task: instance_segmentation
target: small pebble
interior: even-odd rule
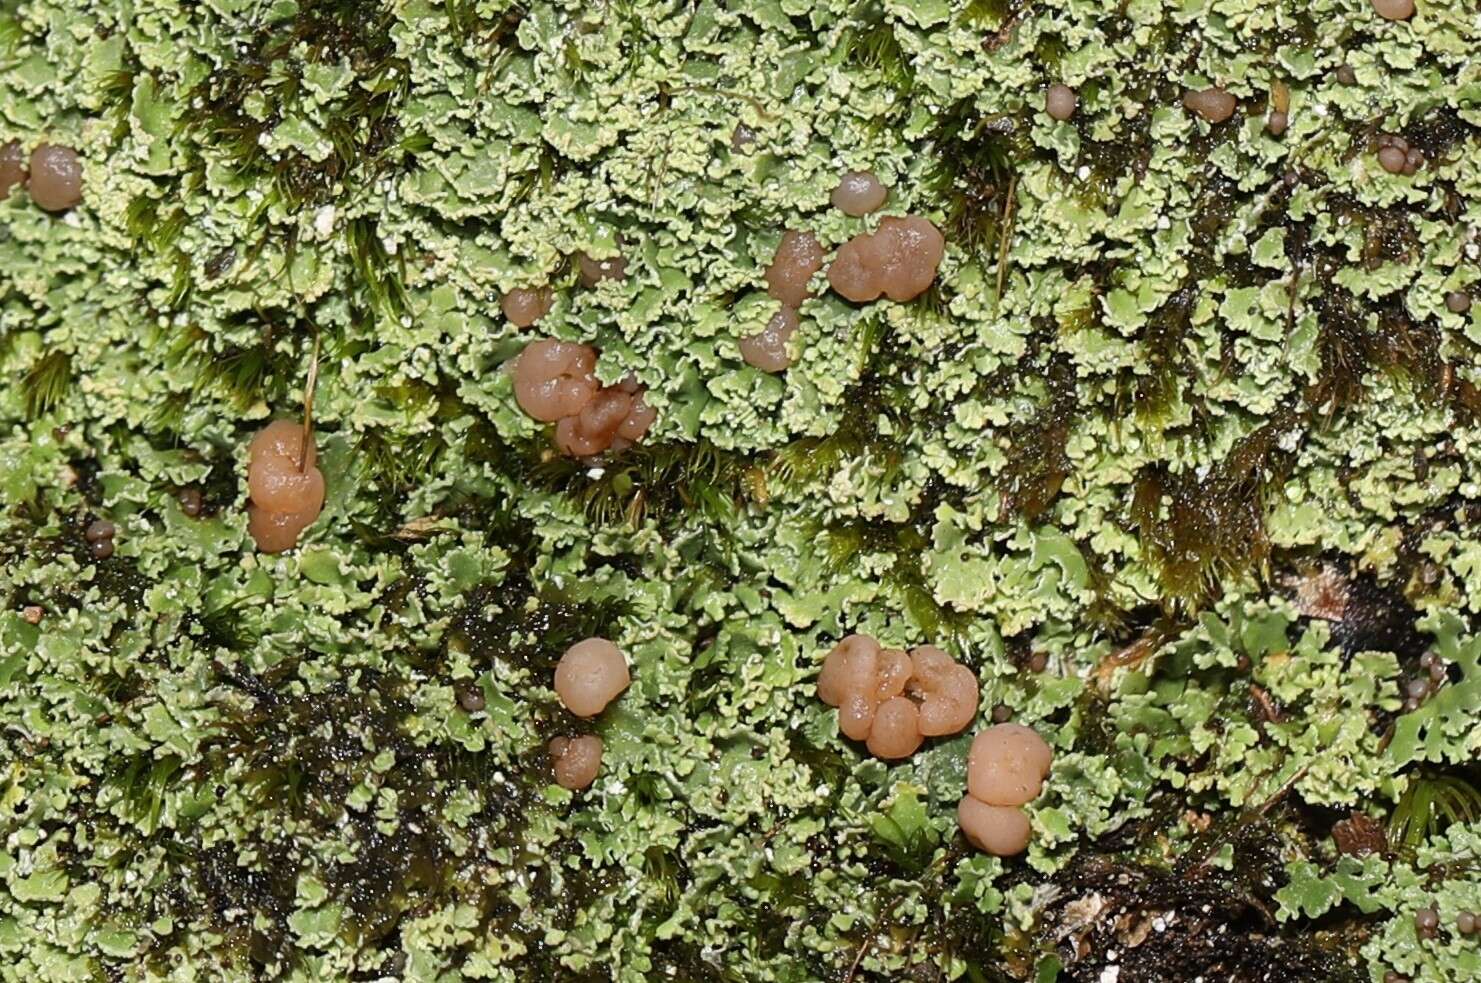
[[[82,166],[77,152],[69,147],[44,143],[33,149],[30,159],[28,186],[33,202],[43,209],[52,212],[65,212],[82,201]]]
[[[1405,171],[1407,163],[1407,155],[1405,150],[1393,145],[1382,146],[1378,153],[1378,161],[1384,170],[1392,174],[1400,174]]]
[[[594,636],[576,643],[566,650],[556,667],[554,675],[554,688],[563,705],[578,717],[591,717],[598,714],[630,684],[630,672],[625,658],[613,642]]]
[[[1447,293],[1445,297],[1445,304],[1448,310],[1457,314],[1464,314],[1470,310],[1472,301],[1470,296],[1466,291],[1455,290]]]
[[[764,273],[770,296],[782,302],[784,306],[796,309],[812,295],[809,285],[810,280],[823,263],[825,252],[815,236],[807,230],[788,229],[783,234],[775,252],[773,260]]]
[[[883,205],[888,196],[888,190],[871,171],[854,171],[843,174],[831,195],[831,204],[851,217],[861,217],[877,210]]]
[[[317,442],[298,419],[279,418],[270,422],[253,436],[248,447],[248,531],[257,549],[264,553],[279,553],[296,547],[302,533],[318,519],[324,503],[326,488],[324,475],[318,465]]]
[[[609,280],[624,280],[627,275],[627,261],[625,257],[618,256],[601,259],[592,259],[581,252],[578,256],[579,280],[584,287],[592,287],[601,282]]]
[[[795,309],[783,306],[768,322],[762,331],[739,339],[738,347],[743,359],[747,364],[769,373],[782,372],[793,363],[788,350],[788,343],[800,324]]]
[[[37,625],[42,621],[44,614],[44,609],[38,605],[28,605],[22,609],[22,618],[28,623],[32,625]]]
[[[202,492],[198,488],[188,487],[180,490],[178,494],[178,502],[183,513],[189,517],[196,518],[200,516],[204,509],[204,500]]]
[[[1232,116],[1237,106],[1237,99],[1231,94],[1218,86],[1212,86],[1204,89],[1186,92],[1183,99],[1184,106],[1211,124],[1223,123]]]
[[[573,737],[557,737],[551,740],[547,746],[555,779],[560,786],[572,791],[578,791],[587,787],[593,782],[599,771],[603,752],[603,743],[600,738],[592,735]]]
[[[839,247],[828,269],[828,280],[834,291],[853,303],[869,303],[883,295],[896,302],[911,301],[931,287],[945,252],[945,238],[930,220],[916,215],[883,218],[874,232],[857,235]]]
[[[554,299],[553,291],[547,287],[535,287],[533,288],[514,288],[503,295],[500,301],[501,311],[508,320],[517,327],[523,328],[532,326],[551,309]]]
[[[1390,20],[1405,20],[1411,17],[1415,11],[1415,5],[1414,0],[1371,0],[1374,11],[1382,18]]]
[[[470,683],[459,688],[457,698],[460,705],[465,711],[472,713],[482,711],[486,705],[486,699],[480,687],[475,683]]]
[[[1077,94],[1075,90],[1061,83],[1056,83],[1048,88],[1045,95],[1045,111],[1052,118],[1059,121],[1069,120],[1075,113],[1077,108]]]
[[[84,537],[90,544],[113,539],[116,534],[116,525],[110,521],[105,519],[97,519],[90,523],[84,531]]]

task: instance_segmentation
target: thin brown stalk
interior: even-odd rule
[[[1010,178],[1004,198],[1003,211],[999,226],[999,248],[997,276],[997,290],[994,302],[994,315],[998,313],[1005,288],[1008,262],[1013,229],[1012,224],[1015,217],[1014,209],[1017,175],[1013,174]]]
[[[300,473],[305,473],[307,466],[307,456],[313,433],[313,404],[316,387],[319,364],[321,339],[320,335],[316,330],[314,338],[314,346],[305,386],[304,397],[304,411],[303,432],[299,454],[298,469]]]

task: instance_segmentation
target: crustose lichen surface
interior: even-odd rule
[[[299,0],[0,1],[0,168],[32,166],[0,209],[0,980],[47,980],[1471,980],[1481,977],[1481,362],[1481,15],[1469,0],[1066,0],[689,1]],[[816,685],[825,654],[856,631],[899,649],[938,645],[981,683],[974,727],[887,762],[844,737]],[[819,273],[759,371],[742,352],[779,311],[764,275],[787,229],[809,230],[825,253],[904,215],[927,218],[946,240],[935,282],[916,299],[850,303]],[[539,337],[592,346],[599,383],[657,411],[642,440],[593,464],[562,455],[516,400],[508,361]],[[1032,726],[1054,750],[1022,856],[977,853],[956,828],[972,732],[996,718]],[[247,444],[272,418],[301,419],[310,393],[323,507],[290,549],[266,554],[247,535]],[[625,652],[632,682],[600,716],[578,726],[551,688],[560,654],[593,635]],[[580,732],[602,738],[600,773],[580,792],[555,784],[546,744]],[[847,215],[829,199],[851,172],[869,172],[889,191],[878,211]],[[500,307],[514,290],[537,317],[518,328]]]

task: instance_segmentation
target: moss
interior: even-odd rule
[[[869,347],[868,366],[861,381],[849,389],[842,402],[838,421],[827,435],[800,437],[774,452],[764,468],[780,489],[796,493],[835,473],[850,460],[867,459],[882,468],[887,485],[902,463],[901,440],[881,432],[879,422],[882,417],[889,421],[890,429],[897,435],[912,424],[898,408],[894,385],[889,380],[884,341],[875,341]]]
[[[376,232],[376,222],[367,218],[356,218],[347,223],[345,230],[347,246],[359,282],[364,290],[365,300],[371,312],[383,319],[395,322],[406,312],[407,306],[405,254],[398,251],[393,258]]]
[[[453,624],[453,634],[480,663],[500,672],[525,670],[538,680],[549,680],[561,655],[574,643],[590,636],[615,637],[616,622],[625,614],[626,604],[617,598],[585,599],[551,585],[536,586],[522,570],[501,583],[483,585],[467,597]]]
[[[855,11],[839,43],[838,49],[845,63],[858,70],[878,75],[888,87],[897,92],[908,92],[914,86],[914,69],[896,34],[896,29],[883,4],[870,0],[866,0]]]
[[[1168,472],[1158,468],[1146,469],[1137,479],[1131,512],[1139,531],[1143,550],[1156,566],[1164,592],[1174,607],[1198,607],[1217,592],[1227,580],[1261,570],[1271,552],[1265,524],[1272,489],[1279,486],[1290,464],[1290,453],[1281,449],[1282,435],[1296,425],[1296,418],[1288,413],[1243,438],[1205,474]]]
[[[20,383],[24,408],[27,419],[33,420],[48,413],[64,398],[72,384],[72,358],[67,352],[53,349],[42,356],[23,376]]]
[[[391,30],[396,17],[384,7],[361,0],[308,0],[297,5],[289,20],[263,22],[240,56],[205,79],[192,94],[193,107],[185,122],[194,137],[244,175],[265,180],[283,206],[291,210],[323,203],[343,185],[366,182],[395,162],[399,128],[396,111],[405,96],[409,63],[396,55]],[[347,63],[359,81],[343,105],[321,124],[334,151],[320,162],[296,150],[270,157],[263,149],[263,138],[298,109],[306,65]],[[252,96],[262,96],[271,110],[266,119],[258,119],[246,106]]]
[[[963,9],[961,16],[963,21],[977,27],[999,28],[1018,14],[1022,5],[1012,0],[970,0]]]
[[[1149,316],[1141,334],[1142,348],[1146,358],[1146,372],[1138,371],[1123,377],[1124,399],[1129,405],[1130,411],[1149,421],[1160,422],[1166,420],[1176,400],[1189,391],[1184,382],[1190,372],[1184,338],[1189,329],[1192,310],[1198,299],[1198,287],[1185,285]]]
[[[1397,849],[1412,851],[1436,834],[1457,823],[1473,823],[1481,819],[1481,791],[1474,782],[1479,777],[1473,767],[1454,773],[1439,771],[1423,771],[1410,775],[1408,786],[1389,816],[1388,829],[1390,843]]]
[[[625,524],[637,527],[650,518],[660,523],[671,523],[687,515],[698,514],[718,524],[731,517],[749,493],[748,476],[753,463],[749,456],[728,451],[702,440],[697,442],[639,443],[606,461],[595,476],[587,465],[564,456],[550,456],[531,471],[532,480],[539,485],[564,492],[578,502],[595,525]]]
[[[1009,427],[1008,434],[1007,463],[998,483],[1002,500],[1003,517],[1012,514],[1030,523],[1038,519],[1059,495],[1064,482],[1072,472],[1072,465],[1066,453],[1066,446],[1079,402],[1073,370],[1066,359],[1051,363],[1043,372],[1048,393],[1043,405],[1032,417]]]
[[[180,898],[182,916],[194,913],[196,904],[204,904],[204,913],[218,925],[232,948],[251,964],[284,968],[297,962],[298,957],[293,949],[286,919],[293,909],[297,878],[302,863],[291,848],[281,843],[262,843],[258,860],[245,863],[231,844],[220,844],[199,852],[191,864],[193,879],[186,888],[187,895]]]
[[[299,364],[308,352],[307,338],[296,318],[289,316],[280,321],[275,315],[283,312],[254,312],[233,317],[231,326],[257,332],[261,340],[256,344],[247,346],[222,343],[199,325],[187,324],[173,335],[167,360],[171,370],[192,380],[191,389],[196,395],[213,395],[224,399],[236,412],[244,412],[260,402],[272,407],[290,406],[290,395],[300,383]],[[288,345],[279,343],[286,332]]]
[[[997,253],[1010,193],[1022,158],[1029,153],[1023,120],[1003,113],[984,113],[977,108],[975,99],[963,99],[941,111],[927,137],[932,164],[923,184],[944,215],[942,228],[948,240],[984,262]]]
[[[178,205],[167,206],[160,201],[146,195],[139,195],[130,200],[125,217],[126,227],[136,250],[146,247],[160,254],[175,245],[187,223],[188,219],[184,209]]]

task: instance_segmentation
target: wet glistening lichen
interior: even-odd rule
[[[0,2],[0,981],[59,980],[1438,981],[1481,979],[1481,283],[1481,17],[1470,0],[1069,0],[233,1]],[[875,748],[845,735],[818,685],[827,653],[856,633],[900,653],[938,648],[979,685],[974,718],[961,729],[920,727],[928,695],[897,687]],[[968,750],[994,724],[1047,743],[1013,796],[968,794]],[[602,684],[572,711],[563,654],[602,639]],[[294,536],[255,543],[248,513],[291,485]],[[271,475],[250,481],[253,436],[285,427]]]

